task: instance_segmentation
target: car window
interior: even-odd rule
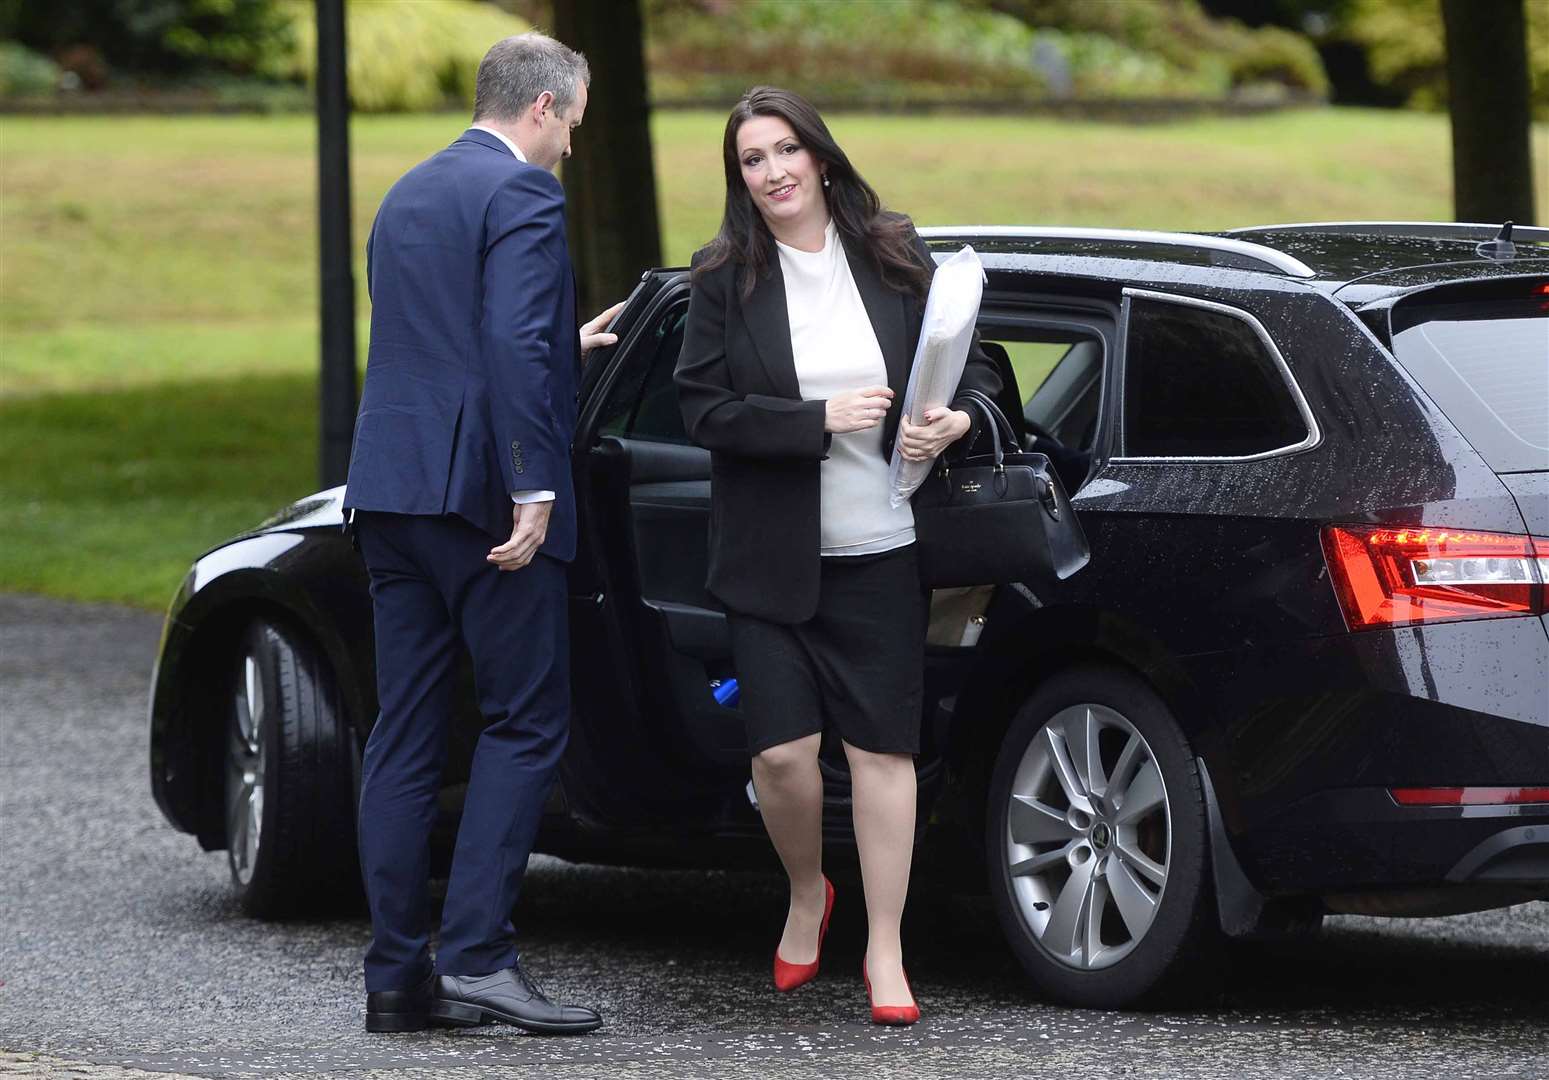
[[[1528,302],[1442,306],[1422,309],[1414,315],[1419,321],[1398,331],[1393,338],[1394,354],[1491,466],[1500,473],[1549,469],[1549,311],[1537,300]]]
[[[1090,475],[1094,455],[1102,390],[1106,335],[1111,337],[1111,323],[1106,331],[1088,314],[1084,319],[1067,312],[1042,312],[1043,318],[1024,309],[1002,322],[992,318],[980,324],[981,341],[992,358],[1005,357],[1000,367],[1008,382],[997,399],[1025,448],[1049,455],[1068,493],[1077,491]]]
[[[1100,390],[1104,349],[1098,332],[1018,326],[1015,330],[997,329],[985,341],[987,348],[998,348],[1006,354],[1015,385],[1002,403],[1009,413],[1013,392],[1024,423],[1030,431],[1044,430],[1073,445],[1091,447]]]
[[[673,376],[683,341],[683,330],[687,313],[687,298],[683,302],[672,306],[649,337],[643,340],[623,361],[625,365],[610,391],[602,412],[601,435],[684,444],[692,443],[684,428]]]
[[[1025,405],[1043,384],[1056,365],[1072,347],[1070,343],[1062,341],[1011,341],[1001,337],[1000,342],[1008,353],[1022,401]]]
[[[1254,323],[1241,311],[1200,301],[1177,301],[1132,296],[1127,327],[1122,405],[1123,456],[1128,457],[1199,458],[1243,458],[1290,449],[1306,442],[1311,435],[1282,362]]]

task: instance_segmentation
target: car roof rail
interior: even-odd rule
[[[1495,239],[1502,229],[1502,223],[1404,221],[1338,221],[1271,224],[1242,227],[1226,230],[1226,235],[1266,232],[1287,232],[1357,234],[1430,239],[1450,239],[1481,242]],[[1549,228],[1513,224],[1510,236],[1512,240],[1539,243],[1549,242]]]
[[[1270,247],[1229,237],[1194,233],[1110,228],[994,226],[937,226],[917,229],[926,240],[974,236],[1035,241],[1052,241],[1069,240],[1108,242],[1118,245],[1166,247],[1210,251],[1233,255],[1256,264],[1265,269],[1300,278],[1313,278],[1317,273],[1300,260]]]

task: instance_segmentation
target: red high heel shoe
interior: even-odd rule
[[[905,1006],[897,1005],[877,1005],[871,1000],[872,996],[871,985],[863,958],[863,978],[871,1011],[871,1017],[874,1024],[894,1026],[905,1026],[914,1024],[920,1017],[920,1011],[917,1003]],[[905,972],[904,981],[912,996],[912,991]]]
[[[832,883],[824,876],[825,904],[819,935],[817,954],[812,962],[805,964],[794,964],[784,961],[780,956],[777,947],[773,967],[773,982],[780,992],[790,992],[814,978],[818,972],[823,941],[828,929],[835,894]]]

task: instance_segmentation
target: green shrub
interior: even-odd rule
[[[1070,35],[1096,35],[1108,39],[1128,52],[1161,64],[1168,73],[1165,85],[1179,92],[1208,96],[1224,95],[1249,87],[1268,87],[1321,96],[1328,91],[1327,77],[1315,47],[1305,37],[1274,26],[1251,29],[1234,20],[1210,17],[1197,0],[1145,0],[1141,2],[1095,2],[1091,0],[964,0],[1012,13],[1031,26],[1053,28]]]
[[[1156,54],[1139,51],[1109,36],[1098,33],[1041,29],[1034,34],[1037,42],[1057,52],[1068,66],[1072,96],[1084,99],[1194,97],[1215,97],[1223,95],[1229,87],[1224,65],[1206,66],[1193,70],[1181,70]]]
[[[1445,35],[1438,0],[1356,0],[1342,34],[1366,47],[1371,76],[1378,84],[1404,93],[1412,107],[1438,109],[1446,107]],[[1549,116],[1549,5],[1527,2],[1529,72],[1534,113],[1540,117]]]
[[[0,97],[29,97],[50,95],[58,86],[61,73],[60,68],[50,60],[14,42],[0,42]]]
[[[858,105],[888,104],[894,101],[1021,99],[1067,94],[1079,99],[1126,97],[1225,97],[1246,87],[1323,95],[1328,84],[1316,50],[1305,38],[1274,27],[1256,30],[1206,16],[1196,0],[1152,0],[1131,3],[1054,0],[876,0],[865,3],[834,3],[827,0],[740,0],[736,3],[710,3],[705,0],[648,0],[648,50],[653,94],[659,98],[728,98],[756,82],[780,83],[819,99]]]
[[[287,47],[288,22],[276,10],[276,0],[0,0],[0,38],[13,39],[30,48],[58,55],[62,49],[87,50],[111,68],[140,75],[179,76],[207,71],[252,72]]]
[[[346,7],[347,66],[351,104],[362,112],[424,111],[453,105],[472,106],[477,67],[490,46],[498,40],[530,29],[525,21],[481,0],[416,0],[412,2],[383,3],[378,0],[348,0]],[[269,74],[311,82],[315,74],[315,10],[308,0],[283,0],[281,9],[290,21],[295,47],[266,67]]]
[[[1318,53],[1307,38],[1279,27],[1267,26],[1252,30],[1244,30],[1238,44],[1227,52],[1233,88],[1242,88],[1267,84],[1318,97],[1327,96],[1329,81]]]
[[[734,98],[754,83],[786,85],[816,99],[885,105],[899,99],[1001,97],[1042,89],[1043,80],[1031,63],[1033,31],[1012,17],[934,0],[886,0],[880,3],[836,4],[818,0],[752,0],[707,11],[688,5],[657,5],[647,19],[647,44],[653,94],[659,98]]]

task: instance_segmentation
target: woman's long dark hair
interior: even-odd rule
[[[750,90],[737,102],[728,119],[723,142],[726,194],[724,218],[695,274],[703,273],[730,262],[740,267],[740,292],[745,301],[766,269],[772,248],[771,234],[742,177],[736,137],[742,124],[755,117],[777,117],[789,123],[800,145],[826,166],[830,186],[824,189],[830,214],[842,238],[870,253],[884,283],[894,290],[925,297],[931,279],[914,249],[912,225],[905,216],[884,211],[876,191],[858,174],[814,107],[802,97],[788,90],[759,86]]]

